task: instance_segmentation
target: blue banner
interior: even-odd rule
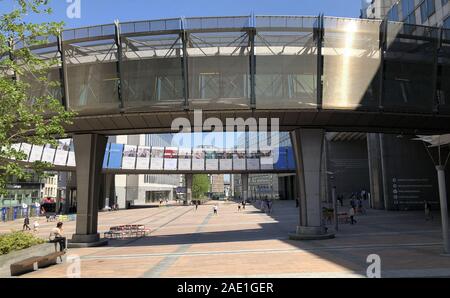
[[[110,144],[109,157],[108,164],[107,168],[114,169],[120,169],[122,164],[122,160],[124,145],[122,144]]]

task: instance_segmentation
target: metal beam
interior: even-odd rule
[[[58,51],[60,55],[61,68],[59,68],[60,81],[61,85],[61,93],[62,95],[61,102],[65,109],[66,110],[68,110],[68,95],[67,72],[67,68],[65,60],[65,53],[64,51],[61,32],[58,33],[57,39]]]
[[[256,106],[256,74],[256,63],[255,48],[255,44],[256,28],[251,28],[248,32],[250,48],[249,59],[250,81],[250,108],[255,110]]]
[[[432,92],[433,100],[433,113],[438,113],[439,111],[439,105],[440,101],[438,96],[437,95],[439,84],[438,75],[439,77],[439,54],[442,44],[442,37],[443,31],[441,26],[439,29],[438,27],[438,36],[436,41],[434,42],[436,43],[435,48],[433,66],[433,94]]]
[[[123,82],[122,73],[122,45],[120,35],[120,27],[118,19],[114,24],[115,26],[115,42],[117,49],[117,56],[116,69],[118,80],[119,78],[117,87],[118,89],[119,107],[121,111],[122,112],[124,108],[124,103],[122,91]]]
[[[180,35],[182,42],[182,47],[183,55],[181,61],[182,70],[183,88],[183,93],[185,102],[184,105],[185,110],[189,110],[189,91],[188,62],[188,58],[187,49],[189,40],[189,36],[187,32],[183,29],[180,34]],[[183,26],[183,20],[182,23],[182,28]]]
[[[317,88],[316,86],[317,92],[317,107],[319,110],[322,109],[323,97],[323,84],[322,80],[323,70],[323,61],[322,50],[324,34],[324,18],[322,13],[318,17],[318,25],[316,29],[317,49]]]
[[[378,109],[382,112],[384,108],[383,106],[384,88],[384,84],[385,54],[386,49],[387,33],[387,24],[388,24],[386,20],[383,20],[380,25],[380,46],[379,44],[380,52],[380,56],[381,62],[380,60],[379,75],[379,82],[378,89],[379,87]]]

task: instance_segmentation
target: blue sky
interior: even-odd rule
[[[112,23],[116,18],[123,22],[128,21],[178,17],[203,16],[246,15],[254,14],[273,15],[317,15],[321,13],[332,16],[358,17],[361,6],[361,0],[239,0],[170,0],[166,1],[154,0],[49,0],[54,11],[53,15],[49,17],[32,17],[33,21],[64,21],[67,28],[79,27],[100,24]],[[80,1],[81,7],[81,19],[71,19],[67,17],[66,11],[70,1]],[[14,0],[0,0],[0,14],[12,9]]]

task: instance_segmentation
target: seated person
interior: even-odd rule
[[[62,222],[58,222],[56,227],[52,229],[52,230],[49,237],[51,243],[59,243],[60,247],[60,251],[65,251],[66,249],[66,237],[64,237],[63,230],[62,225],[63,227],[63,223]]]

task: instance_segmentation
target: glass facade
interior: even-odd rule
[[[63,35],[64,59],[67,66],[67,83],[69,108],[82,114],[93,113],[107,113],[113,111],[118,111],[119,107],[118,85],[119,81],[117,69],[117,47],[114,40],[115,26],[113,24],[86,28],[63,31]]]
[[[180,30],[180,19],[169,19],[143,22],[125,23],[120,25],[122,50],[122,61],[121,65],[122,81],[122,95],[125,109],[131,111],[136,110],[140,111],[147,110],[171,110],[182,109],[184,105],[182,62],[182,42],[180,34],[174,31]],[[156,34],[164,30],[167,34]]]
[[[387,32],[387,42],[385,54],[384,65],[383,99],[382,104],[386,110],[409,112],[418,112],[431,113],[435,104],[435,79],[437,74],[436,69],[437,38],[438,34],[437,28],[420,26],[416,26],[400,23],[389,22]]]
[[[249,56],[250,52],[249,33],[243,29],[248,28],[248,17],[226,17],[222,18],[186,18],[184,27],[187,31],[187,52],[189,103],[189,108],[199,108],[204,110],[213,109],[235,109],[250,108],[250,91],[249,87],[250,81]]]
[[[446,49],[441,50],[438,60],[438,28],[387,21],[387,29],[382,21],[326,17],[280,16],[231,17],[190,18],[135,22],[120,24],[118,38],[114,24],[62,31],[63,57],[68,107],[82,114],[98,114],[119,113],[121,108],[129,112],[180,111],[187,109],[221,110],[232,109],[315,109],[319,107],[327,109],[376,110],[380,107],[387,111],[433,113],[439,102],[442,106],[445,85],[441,83],[446,75]],[[415,1],[405,0],[391,8],[392,19],[396,19],[400,10],[403,19],[415,22]],[[24,76],[31,83],[30,98],[48,93],[60,98],[62,88],[40,86],[37,80]],[[54,43],[40,49],[42,57],[59,57]],[[422,1],[422,11],[427,17],[434,13],[435,7],[430,1]],[[58,80],[59,68],[53,68],[47,76],[51,80]],[[448,41],[448,32],[444,30],[443,39]]]
[[[256,17],[255,58],[256,62],[255,85],[256,108],[272,109],[289,108],[317,108],[317,39],[314,35],[317,24],[317,18],[307,17],[281,17],[260,16]]]
[[[380,40],[380,22],[369,20],[358,20],[335,18],[325,18],[324,23],[325,28],[323,46],[323,108],[352,109],[374,109],[378,107],[379,73],[381,63]]]

